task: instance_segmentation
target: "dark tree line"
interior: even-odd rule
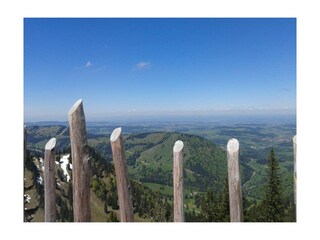
[[[266,185],[261,187],[264,191],[264,197],[262,201],[250,200],[243,196],[244,221],[251,222],[292,222],[296,221],[296,217],[295,206],[292,200],[286,200],[284,196],[283,187],[283,181],[279,164],[275,156],[274,150],[271,148],[267,167],[268,177]],[[202,212],[198,217],[203,221],[214,221],[229,222],[229,203],[228,184],[226,180],[222,192],[216,195],[212,190],[208,191],[202,200],[201,207]]]

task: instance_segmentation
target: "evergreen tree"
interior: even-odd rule
[[[224,181],[224,187],[223,189],[221,194],[220,192],[219,201],[218,217],[217,221],[226,222],[230,222],[230,218],[229,201],[229,192],[228,181],[228,177],[226,177]]]
[[[265,216],[264,211],[265,213],[264,201],[259,202],[255,200],[250,200],[244,196],[243,201],[244,217],[244,221],[247,222],[265,222]]]
[[[273,148],[272,147],[268,161],[268,183],[266,191],[266,194],[264,202],[265,216],[265,221],[270,222],[279,222],[284,221],[284,200],[282,182],[281,174],[279,165],[277,160],[276,160]]]
[[[211,188],[206,194],[206,195],[202,201],[201,205],[202,215],[203,221],[208,222],[212,222],[217,221],[217,204],[215,199],[214,198],[213,190]]]
[[[197,215],[196,214],[194,209],[191,209],[193,210],[188,212],[187,210],[185,213],[185,221],[188,222],[198,222],[200,221],[201,223],[202,218],[201,220],[201,216]]]
[[[119,222],[117,215],[115,212],[111,211],[108,217],[107,218],[107,222]]]
[[[154,201],[155,199],[155,204],[153,210],[152,208],[152,213],[153,221],[158,222],[166,222],[167,220],[166,216],[170,216],[170,213],[167,213],[167,209],[165,205],[162,201],[160,194],[160,192],[157,192]]]

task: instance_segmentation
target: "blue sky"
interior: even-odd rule
[[[231,114],[248,113],[280,113],[295,112],[296,104],[296,19],[282,19],[24,19],[24,111],[25,121],[66,120],[68,111],[79,98],[83,98],[86,117],[90,120],[108,120],[109,117],[120,116],[124,117],[154,115],[203,115],[225,113]]]

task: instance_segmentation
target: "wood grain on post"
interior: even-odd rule
[[[228,142],[227,147],[228,169],[228,175],[229,193],[230,215],[230,221],[233,222],[242,222],[243,220],[243,216],[242,193],[241,186],[240,169],[239,154],[240,152],[239,147],[239,143],[237,139],[232,138]]]
[[[71,155],[72,157],[72,169],[73,191],[73,200],[74,222],[88,222],[91,220],[90,203],[90,180],[91,174],[89,162],[89,157],[87,143],[87,138],[85,117],[83,107],[83,103],[80,98],[72,107],[68,113],[68,117],[70,128]]]
[[[183,153],[182,151],[184,146],[183,141],[179,140],[175,142],[175,144],[173,148],[173,178],[174,184],[173,182],[174,188],[174,222],[183,222],[185,221],[184,214],[184,207],[183,180]]]
[[[296,159],[297,149],[297,145],[296,141],[297,139],[296,134],[293,138],[293,143],[294,159],[294,202],[296,205],[296,184],[297,180],[296,167]]]
[[[45,147],[44,168],[44,183],[45,205],[45,222],[55,222],[56,220],[56,192],[55,171],[55,152],[56,140],[55,138],[51,138],[47,143]]]
[[[110,137],[113,159],[115,170],[117,185],[118,198],[120,211],[120,218],[121,222],[134,222],[133,212],[133,208],[130,182],[128,177],[127,162],[126,164],[125,153],[123,143],[123,139],[121,134],[122,128],[116,128],[112,133]]]

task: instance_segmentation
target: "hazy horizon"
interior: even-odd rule
[[[189,118],[201,118],[216,117],[220,118],[227,117],[247,117],[264,117],[275,116],[273,117],[282,116],[296,116],[296,109],[283,108],[281,109],[260,109],[252,108],[240,109],[242,108],[234,109],[222,109],[200,110],[189,110],[191,111],[184,110],[156,111],[158,110],[150,111],[144,111],[132,110],[125,112],[93,112],[86,108],[86,104],[84,100],[83,103],[86,119],[93,122],[100,121],[118,120],[125,119],[123,120],[142,119],[154,119],[159,118],[163,119],[182,118],[186,117]],[[25,112],[24,119],[25,122],[57,121],[68,121],[68,113],[69,109],[65,108],[64,114],[51,113],[47,113],[47,114],[39,112],[39,113],[30,115]]]
[[[92,118],[92,116],[85,113],[86,119],[87,124],[94,125],[99,123],[108,124],[136,124],[136,125],[148,123],[149,124],[181,123],[196,123],[203,122],[224,124],[243,123],[280,123],[292,123],[296,124],[296,115],[295,111],[289,110],[280,111],[265,111],[255,112],[249,111],[240,113],[230,112],[229,114],[215,113],[217,114],[210,113],[212,114],[176,114],[168,115],[159,113],[158,115],[112,115],[96,118]],[[44,118],[42,119],[27,119],[25,118],[24,122],[30,124],[40,124],[44,123],[46,124],[55,123],[68,124],[67,113],[63,118],[53,119]]]

